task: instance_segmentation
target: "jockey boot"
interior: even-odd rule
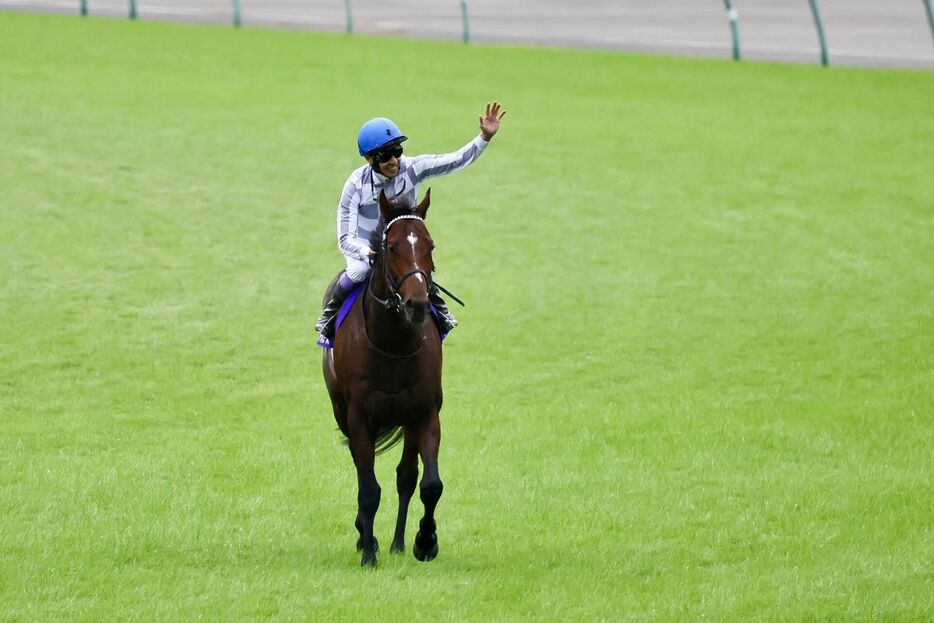
[[[437,289],[433,283],[429,289],[429,301],[438,313],[442,327],[442,333],[450,333],[456,327],[458,323],[444,301],[439,294]]]
[[[344,288],[340,283],[336,283],[335,288],[331,297],[324,306],[322,315],[316,324],[315,329],[323,336],[329,339],[333,339],[335,331],[336,318],[342,304],[354,287]]]

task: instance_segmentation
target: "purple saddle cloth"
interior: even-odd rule
[[[337,316],[334,333],[335,338],[346,317],[349,313],[354,303],[363,290],[367,282],[364,282],[354,287],[349,294],[341,306]],[[434,306],[431,306],[431,314],[439,329],[442,342],[448,334],[441,329],[440,317]],[[324,349],[329,349],[333,348],[333,341],[320,334],[316,344]]]

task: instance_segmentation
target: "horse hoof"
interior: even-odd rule
[[[419,546],[417,537],[413,547],[413,554],[416,559],[422,562],[432,561],[437,556],[439,549],[436,536],[432,540],[432,546],[426,549],[423,549]]]
[[[394,541],[391,546],[390,553],[395,554],[403,554],[405,550],[404,542],[396,542]]]
[[[361,567],[368,568],[376,568],[377,564],[377,559],[375,553],[371,554],[366,554],[366,553],[362,556],[361,563]]]
[[[363,551],[363,542],[361,536],[356,543],[356,551]],[[374,535],[373,539],[374,547],[374,552],[379,552],[379,544],[377,539]]]

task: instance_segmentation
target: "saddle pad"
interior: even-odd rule
[[[334,334],[336,335],[355,301],[361,293],[366,282],[358,285],[352,290],[343,303],[339,311],[337,316]],[[432,304],[431,309],[432,317],[439,329],[440,337],[442,341],[446,338],[447,333],[441,329],[442,324],[436,308]],[[331,340],[321,334],[316,344],[322,348],[329,349],[334,348]]]
[[[344,301],[338,313],[336,321],[334,334],[336,337],[341,325],[348,314],[355,301],[363,289],[365,282],[355,286]],[[329,349],[333,348],[332,340],[320,334],[317,345],[324,348]]]

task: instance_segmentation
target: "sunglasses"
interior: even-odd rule
[[[395,145],[384,150],[373,152],[373,158],[379,163],[384,163],[388,162],[393,158],[400,158],[403,154],[403,149],[401,145]]]

